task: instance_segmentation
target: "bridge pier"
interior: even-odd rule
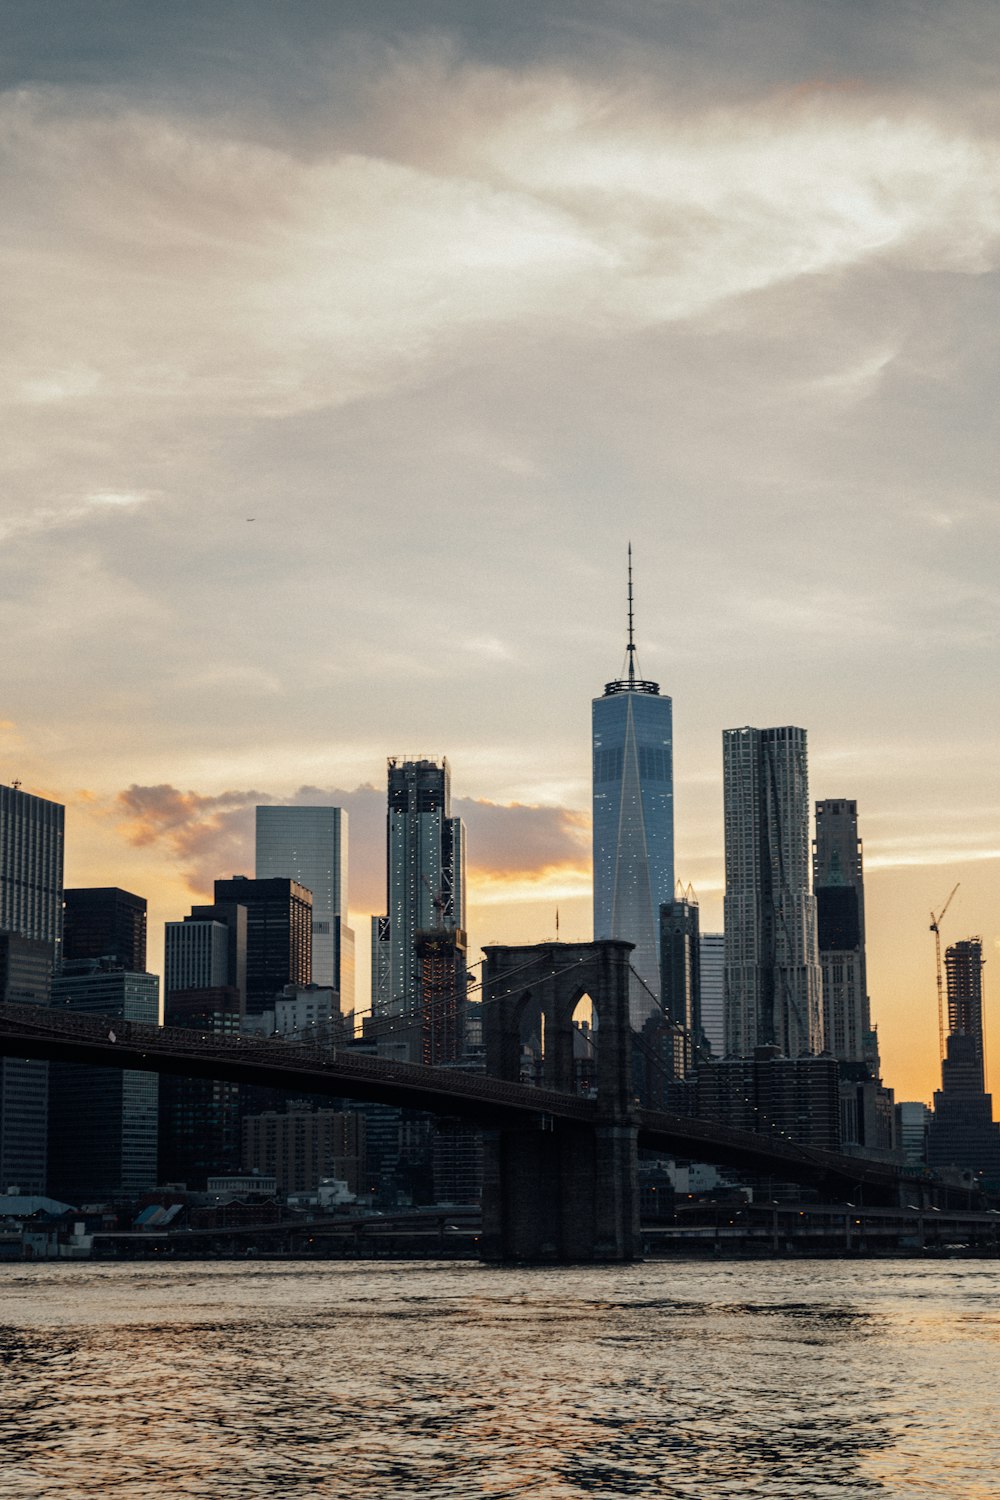
[[[482,1255],[488,1262],[628,1262],[640,1256],[637,1165],[637,1126],[632,1097],[628,995],[630,943],[608,940],[592,943],[487,948],[484,976],[484,1035],[487,1073],[509,1082],[519,1081],[523,1041],[532,1035],[543,1039],[542,1086],[567,1092],[575,1085],[573,1013],[581,997],[590,996],[595,1014],[597,1120],[592,1126],[539,1114],[537,1120],[488,1132],[485,1136]]]

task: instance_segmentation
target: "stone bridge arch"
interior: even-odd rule
[[[583,995],[591,998],[596,1021],[594,1036],[597,1119],[593,1127],[553,1119],[540,1112],[538,1123],[489,1132],[484,1146],[483,1257],[495,1261],[632,1260],[638,1252],[637,1134],[632,1095],[629,1008],[629,960],[633,945],[616,939],[589,943],[492,946],[485,948],[483,1029],[487,1074],[513,1083],[521,1079],[522,1041],[536,1019],[541,1020],[545,1041],[541,1082],[544,1088],[571,1093],[575,1082],[573,1013]]]

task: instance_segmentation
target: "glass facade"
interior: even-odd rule
[[[253,1016],[272,1009],[275,996],[287,984],[308,985],[312,976],[312,899],[310,891],[291,878],[250,879],[245,877],[215,880],[215,904],[237,904],[246,907],[246,1014]]]
[[[330,806],[259,806],[256,810],[256,878],[289,877],[313,893],[312,981],[320,986],[336,988],[344,1011],[354,1008],[353,933],[347,925],[348,899],[348,815],[343,809]]]
[[[631,1022],[637,1030],[656,1011],[660,985],[659,909],[674,898],[672,707],[671,698],[660,695],[655,683],[625,680],[609,684],[602,697],[592,701],[593,791],[594,939],[618,938],[633,942],[632,966],[644,984],[635,983],[630,1000]]]

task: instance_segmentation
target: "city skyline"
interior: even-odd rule
[[[948,6],[949,25],[904,27],[887,7],[761,6],[718,19],[713,7],[545,3],[495,24],[481,3],[359,7],[177,4],[142,28],[121,28],[110,6],[12,7],[3,67],[9,239],[1,250],[9,315],[0,389],[6,431],[0,523],[5,659],[0,778],[67,805],[67,883],[120,886],[148,897],[153,967],[165,920],[179,920],[220,874],[253,873],[252,807],[325,800],[350,812],[354,930],[379,910],[383,763],[394,748],[448,756],[469,841],[469,944],[536,939],[590,935],[590,699],[620,638],[620,562],[630,535],[641,567],[643,662],[673,698],[676,875],[696,888],[705,929],[722,927],[722,728],[734,724],[803,724],[810,735],[812,797],[856,800],[864,833],[868,984],[886,1077],[901,1098],[929,1098],[938,1080],[932,911],[959,881],[942,943],[983,934],[990,1056],[1000,1055],[995,982],[1000,894],[996,673],[996,267],[1000,260],[999,93],[986,46],[996,11],[978,2]]]

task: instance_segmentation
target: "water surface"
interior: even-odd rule
[[[1000,1265],[984,1261],[811,1261],[713,1264],[670,1261],[622,1269],[490,1270],[467,1264],[304,1263],[0,1266],[0,1495],[7,1497],[241,1497],[533,1497],[793,1497],[797,1500],[999,1496],[996,1407],[1000,1378]]]

